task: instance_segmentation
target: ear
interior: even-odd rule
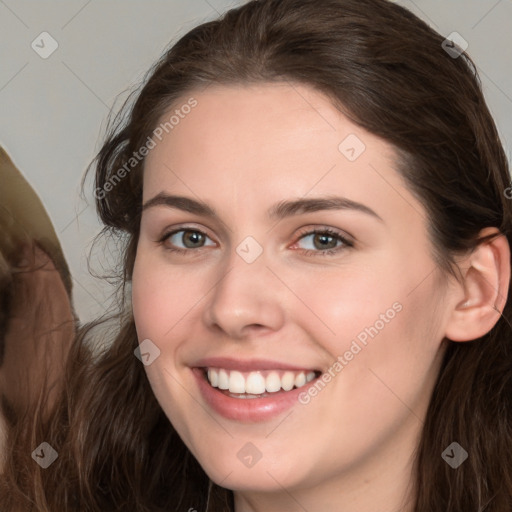
[[[481,237],[496,233],[497,237],[490,241],[481,243],[472,253],[458,263],[464,279],[457,286],[453,296],[453,309],[446,327],[445,336],[452,341],[469,341],[474,340],[486,334],[492,329],[499,319],[506,303],[508,294],[511,270],[510,265],[510,249],[507,238],[496,228],[485,228],[479,233]]]

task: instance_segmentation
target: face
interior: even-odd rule
[[[406,466],[414,448],[440,365],[447,283],[432,260],[424,208],[408,190],[394,167],[394,152],[388,144],[347,120],[323,95],[306,86],[280,83],[245,86],[216,86],[188,95],[172,107],[188,113],[158,140],[146,159],[143,187],[144,208],[132,282],[133,308],[138,336],[147,353],[145,368],[157,400],[189,449],[214,481],[235,491],[260,492],[329,486],[363,470],[368,480],[397,465]],[[182,109],[193,96],[195,107]]]

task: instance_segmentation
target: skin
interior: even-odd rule
[[[144,170],[143,203],[162,192],[203,200],[219,213],[215,220],[162,205],[144,209],[133,277],[133,308],[139,340],[151,339],[162,353],[145,369],[157,399],[175,428],[213,481],[235,492],[236,511],[298,511],[389,512],[412,510],[411,476],[414,452],[447,341],[445,337],[458,341],[473,339],[490,330],[500,316],[491,305],[503,307],[508,287],[510,253],[504,237],[460,260],[464,280],[459,282],[442,274],[432,259],[425,211],[395,171],[392,146],[350,122],[324,96],[305,85],[280,83],[245,86],[212,86],[192,94],[199,104],[149,152]],[[203,400],[189,366],[202,357],[223,356],[245,359],[264,358],[327,371],[364,328],[372,326],[397,301],[403,307],[306,406],[300,403],[271,421],[249,423],[228,420],[215,413]],[[327,210],[304,213],[277,222],[266,219],[266,210],[281,200],[339,195],[369,206],[382,220],[355,210]],[[354,242],[353,248],[331,240],[327,247],[343,247],[335,255],[323,255],[321,241],[303,233],[327,226]],[[352,163],[337,148],[350,133],[365,143],[366,150]],[[264,249],[262,255],[249,265],[235,249],[249,235]],[[198,229],[208,235],[199,250],[181,232],[162,243],[157,242],[170,229]],[[263,457],[249,469],[237,458],[237,452],[250,441]],[[173,247],[188,249],[187,255],[170,252]]]

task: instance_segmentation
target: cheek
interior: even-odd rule
[[[432,366],[442,340],[442,294],[431,274],[432,264],[426,257],[404,258],[396,254],[374,259],[378,264],[334,268],[317,280],[309,274],[295,281],[294,291],[308,305],[308,311],[295,311],[294,318],[310,336],[327,354],[333,365],[337,361],[341,363],[331,370],[336,375],[346,375],[341,380],[344,392],[353,397],[382,396],[381,390],[377,392],[376,387],[386,389],[386,385],[414,401],[414,396],[432,376]]]
[[[139,250],[135,261],[132,278],[132,307],[139,343],[148,338],[159,348],[160,352],[153,362],[144,368],[155,397],[171,421],[183,434],[188,428],[184,420],[187,416],[186,410],[194,410],[194,404],[187,393],[184,394],[182,384],[175,378],[170,377],[176,375],[176,365],[177,353],[180,349],[179,330],[181,326],[180,319],[184,318],[193,303],[192,293],[193,287],[187,287],[179,279],[176,270],[172,272],[150,252]]]
[[[179,268],[172,269],[153,255],[139,251],[135,261],[132,282],[132,304],[134,317],[139,339],[150,338],[157,343],[167,339],[180,318],[184,317],[197,300],[193,283],[188,284],[181,279]]]
[[[324,322],[336,339],[352,339],[364,332],[372,331],[389,332],[392,325],[408,335],[396,339],[395,344],[408,344],[412,335],[423,329],[430,329],[431,335],[436,328],[431,321],[440,318],[439,304],[442,299],[442,292],[436,284],[432,273],[433,263],[425,254],[418,253],[410,257],[411,251],[405,248],[395,251],[388,251],[361,257],[353,264],[325,270],[317,281],[309,273],[301,277],[296,290],[315,314]],[[360,339],[364,340],[365,336],[361,335]]]
[[[425,411],[437,373],[439,345],[442,338],[439,320],[442,298],[431,276],[418,285],[425,277],[418,259],[416,268],[409,262],[408,266],[397,259],[395,264],[380,269],[378,273],[362,272],[351,269],[333,275],[308,291],[305,284],[301,292],[308,300],[308,304],[322,320],[323,324],[310,315],[311,320],[301,319],[303,329],[308,329],[316,342],[328,351],[332,363],[329,382],[314,395],[304,396],[305,409],[315,426],[315,431],[319,438],[332,439],[333,443],[346,450],[345,461],[357,458],[361,453],[374,448],[409,418],[414,423]],[[333,468],[340,462],[332,460],[329,451],[333,445],[326,442],[323,465],[329,460]],[[308,421],[302,416],[297,423],[298,430]],[[341,405],[326,408],[328,403]]]
[[[396,311],[392,305],[405,299],[404,287],[401,282],[392,276],[397,274],[395,268],[396,263],[388,259],[381,258],[378,264],[373,263],[366,265],[362,263],[342,265],[319,269],[317,277],[311,272],[301,272],[289,276],[289,281],[293,281],[293,290],[307,307],[306,315],[297,311],[295,316],[311,334],[313,339],[325,340],[331,348],[330,352],[335,351],[337,356],[348,348],[345,343],[361,334],[360,339],[364,341],[364,330],[376,322],[381,325],[380,315],[388,313],[387,317],[394,318]]]

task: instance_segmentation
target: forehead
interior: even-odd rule
[[[396,193],[396,187],[403,188],[403,182],[394,168],[394,151],[389,144],[349,121],[325,96],[312,88],[301,84],[275,83],[245,86],[210,86],[204,91],[193,91],[179,99],[161,118],[160,123],[164,123],[174,116],[173,122],[163,134],[147,157],[144,174],[144,201],[163,190],[209,198],[214,194],[218,203],[227,205],[242,202],[246,206],[263,199],[269,203],[283,199],[283,195],[299,197],[309,194],[320,195],[341,193],[348,198],[377,204],[387,195]],[[196,102],[194,108],[184,108],[192,99]]]

